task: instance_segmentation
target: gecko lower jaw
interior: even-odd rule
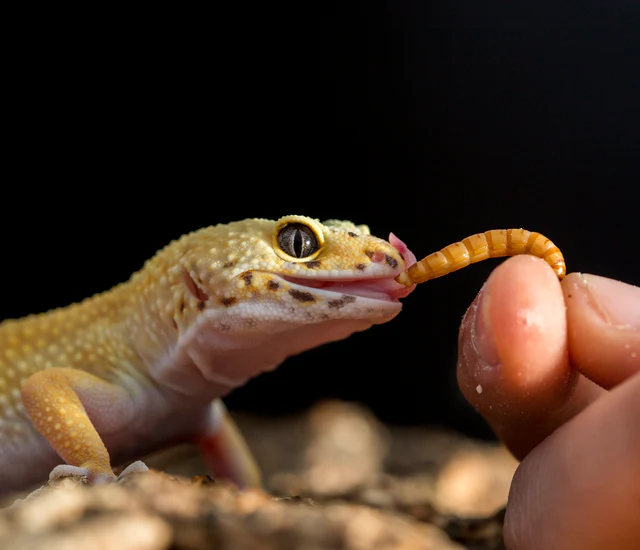
[[[282,278],[288,282],[301,287],[320,290],[334,294],[347,295],[389,302],[397,302],[411,293],[414,287],[409,288],[397,282],[392,277],[365,279],[335,280],[327,280],[282,276]]]

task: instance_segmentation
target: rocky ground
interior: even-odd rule
[[[509,485],[517,463],[501,446],[470,440],[458,434],[432,429],[383,426],[363,407],[350,403],[331,401],[314,406],[307,414],[291,418],[265,419],[235,415],[265,475],[265,490],[238,491],[230,485],[210,479],[194,448],[185,445],[146,458],[152,473],[132,475],[113,485],[90,487],[81,479],[68,478],[7,500],[0,511],[0,547],[4,550],[167,550],[190,549],[255,550],[492,550],[502,548],[502,509],[506,502]]]

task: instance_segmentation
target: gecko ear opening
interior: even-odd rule
[[[189,272],[183,267],[183,279],[188,289],[193,296],[198,300],[202,302],[209,300],[209,295],[199,286],[197,284],[191,276]]]

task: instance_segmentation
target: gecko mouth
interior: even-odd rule
[[[324,280],[284,276],[280,276],[286,281],[302,287],[317,289],[337,294],[347,295],[384,301],[398,302],[399,299],[407,296],[413,289],[396,282],[393,278],[357,279],[339,281],[333,280]]]

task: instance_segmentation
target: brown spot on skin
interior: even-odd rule
[[[348,234],[349,236],[354,237],[358,237],[358,234],[357,234],[353,232],[349,231]]]
[[[250,286],[250,283],[251,285],[253,275],[252,272],[247,272],[242,275],[242,279],[244,280],[246,286]]]
[[[229,325],[222,323],[220,325],[220,331],[225,332],[225,331],[229,331],[231,327]]]
[[[348,304],[352,303],[356,301],[356,297],[349,295],[342,295],[340,299],[336,300],[332,300],[328,302],[329,307],[332,308],[340,309]]]
[[[308,292],[304,292],[296,289],[290,289],[289,294],[295,299],[301,302],[315,302],[315,298],[312,294]]]
[[[223,266],[223,268],[229,268],[234,266],[235,265],[235,261],[227,261]]]
[[[200,311],[203,311],[205,309],[206,303],[203,301],[199,301],[197,305],[197,309]]]
[[[358,271],[364,271],[366,267],[365,264],[359,263],[355,266]]]
[[[238,301],[236,297],[229,297],[227,298],[223,298],[221,301],[222,305],[226,306],[224,307],[229,307]]]
[[[394,258],[388,255],[385,255],[385,259],[387,264],[391,267],[394,268],[398,266],[398,261]]]
[[[272,291],[275,291],[279,289],[280,288],[280,284],[279,283],[272,280],[269,280],[267,284],[267,288]]]
[[[320,266],[321,264],[321,262],[316,260],[312,261],[306,262],[303,264],[308,268],[316,268]]]

